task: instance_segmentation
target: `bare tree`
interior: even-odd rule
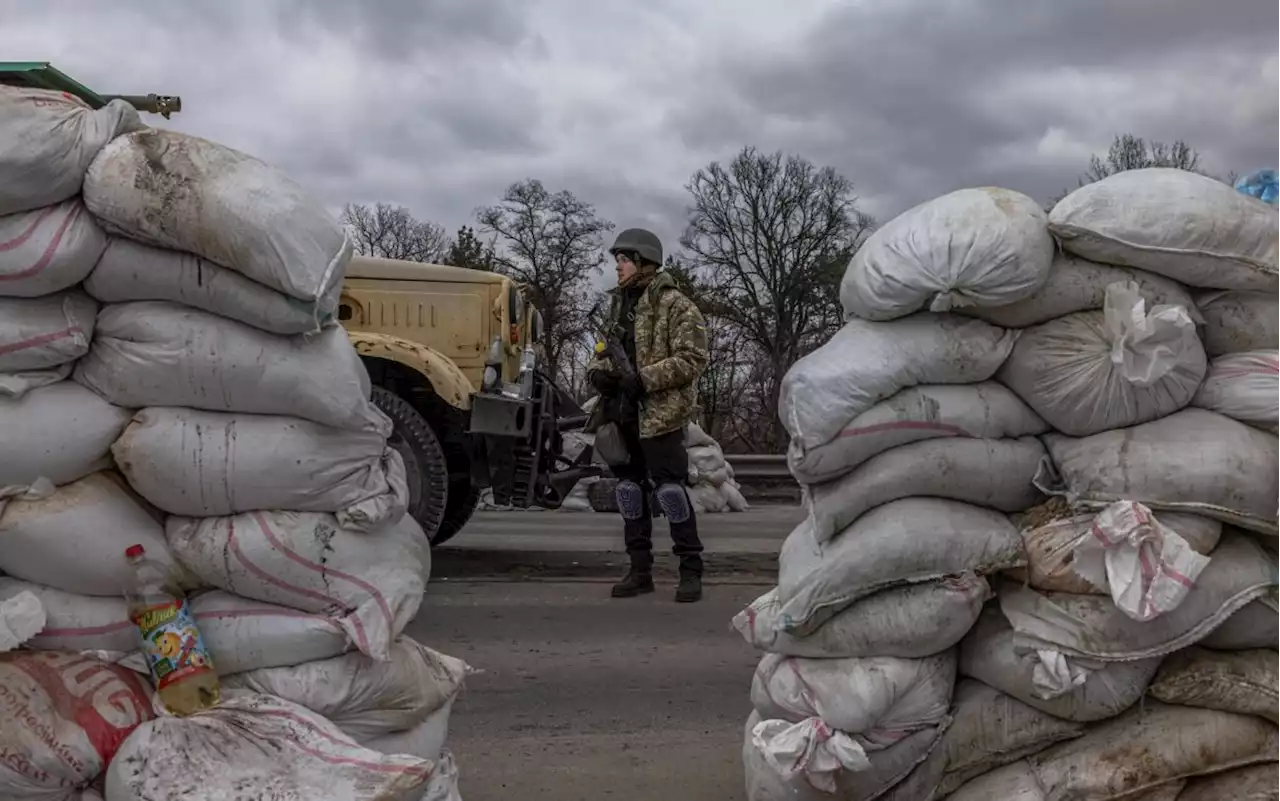
[[[1155,141],[1149,141],[1131,134],[1123,134],[1115,138],[1105,158],[1096,155],[1092,156],[1089,169],[1080,180],[1080,185],[1095,182],[1122,171],[1155,167],[1166,167],[1201,173],[1199,153],[1181,139],[1169,145]]]
[[[369,256],[419,262],[439,262],[447,255],[450,245],[449,239],[443,227],[435,223],[416,219],[406,208],[377,202],[372,208],[361,204],[349,204],[344,208],[341,219],[352,235],[357,253]]]
[[[594,294],[590,279],[599,273],[605,258],[603,236],[615,226],[598,217],[593,207],[567,191],[549,192],[539,180],[527,179],[509,186],[499,204],[477,210],[477,219],[483,231],[495,237],[494,269],[525,285],[530,301],[542,311],[545,325],[543,343],[550,371],[558,378],[572,382],[578,366],[569,364],[570,358],[578,360],[582,341],[592,332],[589,316]]]
[[[1209,175],[1201,167],[1199,153],[1185,142],[1179,139],[1170,145],[1126,133],[1115,137],[1105,157],[1096,154],[1091,157],[1088,169],[1077,179],[1077,186],[1082,187],[1123,171],[1156,167],[1176,168],[1204,175]],[[1072,190],[1064,190],[1051,199],[1046,211],[1048,211]],[[1209,176],[1233,185],[1236,175],[1232,173],[1226,177]]]
[[[839,279],[849,259],[875,225],[872,218],[858,210],[851,182],[829,167],[819,168],[800,156],[762,153],[748,146],[726,166],[716,162],[696,172],[688,186],[693,202],[681,242],[699,284],[698,293],[705,313],[730,323],[763,364],[752,380],[759,384],[764,417],[754,423],[768,432],[764,445],[781,451],[788,440],[775,411],[782,378],[794,362],[827,339],[840,326]]]

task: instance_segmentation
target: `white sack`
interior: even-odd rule
[[[1098,508],[1120,500],[1134,500],[1158,512],[1165,510],[1200,514],[1273,536],[1277,533],[1276,499],[1279,494],[1280,454],[1276,437],[1213,412],[1191,408],[1149,423],[1077,439],[1052,433],[1042,437],[1071,501]]]
[[[384,437],[391,433],[391,422],[369,402],[371,385],[365,368],[342,327],[332,326],[312,335],[287,337],[270,334],[238,322],[167,302],[137,302],[106,306],[99,315],[97,333],[90,353],[76,366],[75,379],[121,407],[184,407],[214,411],[295,417],[344,430],[376,432]]]
[[[686,487],[686,492],[694,509],[696,514],[711,514],[727,512],[729,506],[722,488],[709,484],[701,484],[693,486]]]
[[[97,305],[92,298],[77,289],[39,298],[0,298],[0,372],[16,372],[48,369],[78,359],[88,351],[94,330]]]
[[[916,496],[944,498],[1013,513],[1033,506],[1044,497],[1032,482],[1046,455],[1043,445],[1032,436],[1016,440],[992,440],[959,437],[922,441],[900,446],[871,458],[847,475],[828,483],[806,487],[806,502],[813,521],[814,534],[819,542],[827,542],[871,509],[890,501]]]
[[[1083,737],[1056,745],[1028,759],[1035,766],[1040,785],[1061,798],[1120,798],[1139,789],[1155,788],[1168,782],[1251,764],[1280,760],[1280,733],[1264,720],[1210,710],[1168,705],[1150,701],[1085,733]],[[1108,759],[1117,760],[1118,770],[1108,764]]]
[[[380,431],[344,431],[293,418],[243,414],[230,414],[178,408],[150,408],[140,411],[111,450],[118,466],[139,493],[168,513],[186,516],[223,516],[258,510],[336,513],[340,526],[361,532],[398,518],[405,512],[408,496],[404,465],[398,453],[388,447]]]
[[[1145,269],[1191,286],[1277,292],[1277,217],[1275,208],[1235,190],[1232,186],[1208,177],[1173,168],[1152,168],[1124,171],[1079,188],[1058,202],[1049,215],[1049,227],[1068,251],[1099,262]]]
[[[422,795],[417,801],[462,801],[458,786],[459,772],[454,756],[448,749],[441,749],[439,760],[435,762],[431,776]]]
[[[1009,389],[993,381],[965,385],[926,385],[904,389],[855,417],[830,443],[806,450],[793,441],[788,453],[788,465],[794,477],[803,484],[816,484],[838,478],[880,453],[921,440],[954,437],[989,439],[1015,438],[1047,432],[1048,426]]]
[[[884,589],[971,572],[985,574],[1023,565],[1022,544],[1015,527],[1001,513],[959,502],[930,498],[907,498],[873,509],[827,544],[818,544],[809,521],[802,522],[785,540],[779,558],[778,594],[782,603],[779,613],[780,628],[802,637],[853,602]]]
[[[91,163],[83,188],[85,203],[106,230],[147,244],[192,253],[293,297],[310,303],[328,297],[342,280],[353,249],[340,222],[295,182],[263,162],[225,146],[172,130],[152,129],[119,137],[106,146]]]
[[[825,658],[886,656],[920,658],[944,651],[960,641],[976,620],[984,603],[992,595],[986,579],[972,574],[887,589],[864,598],[845,608],[805,636],[794,636],[780,626],[781,605],[776,588],[761,596],[733,618],[733,626],[749,644],[761,650],[793,656]]]
[[[0,749],[0,797],[8,801],[82,801],[82,792],[114,758],[134,728],[153,717],[149,688],[141,678],[128,670],[74,654],[21,651],[0,655]]]
[[[783,378],[778,408],[783,425],[804,451],[832,441],[855,417],[903,389],[922,384],[963,384],[989,380],[1011,352],[1018,334],[979,321],[954,315],[921,313],[883,324],[859,320],[849,322],[825,345],[796,362]]]
[[[0,217],[0,296],[21,297],[37,297],[67,289],[82,281],[91,271],[107,244],[107,238],[77,197],[57,205]]]
[[[146,507],[114,472],[102,471],[56,489],[49,482],[40,481],[25,490],[11,488],[7,504],[0,495],[0,572],[25,580],[85,595],[119,597],[132,582],[134,575],[123,554],[133,544],[143,544],[150,559],[171,567],[173,563],[166,547],[160,516]]]
[[[1130,501],[1111,504],[1097,515],[1090,529],[1092,536],[1082,541],[1073,564],[1076,573],[1092,585],[1107,589],[1117,608],[1136,621],[1145,622],[1176,608],[1193,588],[1196,580],[1209,562],[1209,558],[1196,551],[1177,531],[1163,524],[1143,505]]]
[[[46,612],[38,597],[30,592],[22,591],[6,595],[3,584],[0,584],[0,653],[11,651],[26,644],[46,626],[47,618]],[[8,582],[13,580],[0,577],[0,582]]]
[[[1164,662],[1149,690],[1152,696],[1164,702],[1259,716],[1277,724],[1277,710],[1280,699],[1277,692],[1280,676],[1277,665],[1278,655],[1274,649],[1267,648],[1232,652],[1217,652],[1200,648],[1190,648],[1172,655]]]
[[[1066,658],[1067,668],[1076,671],[1076,682],[1069,686],[1048,687],[1044,661],[1037,652],[1018,650],[1015,633],[998,609],[990,608],[980,617],[978,622],[960,644],[958,669],[960,674],[977,680],[1036,709],[1066,720],[1089,722],[1111,718],[1139,701],[1160,665],[1160,657],[1106,664]]]
[[[1280,648],[1280,619],[1276,606],[1276,592],[1274,587],[1270,593],[1243,606],[1197,644],[1210,648],[1229,651],[1259,648]]]
[[[1190,316],[1183,307],[1161,306],[1148,309],[1135,284],[1108,286],[1105,310],[1077,313],[1025,330],[997,376],[1055,429],[1069,435],[1083,436],[1149,421],[1173,413],[1189,404],[1207,370],[1207,360]]]
[[[348,647],[347,636],[336,619],[248,599],[217,590],[190,595],[189,601],[191,612],[218,672],[223,675],[327,659],[343,653]],[[137,652],[138,633],[129,618],[125,599],[84,596],[0,576],[0,600],[25,591],[37,596],[47,613],[47,623],[27,644],[31,649],[92,652],[112,661],[122,661]]]
[[[1275,762],[1277,745],[1276,726],[1256,718],[1149,701],[1091,729],[1083,736],[1054,745],[1040,753],[969,782],[949,797],[949,801],[1052,801],[1058,799],[1088,799],[1092,801],[1128,801],[1133,795],[1181,779],[1258,763]]]
[[[385,755],[359,746],[332,723],[297,705],[265,695],[237,694],[224,699],[220,706],[184,718],[164,717],[138,727],[120,749],[105,775],[107,801],[151,801],[171,795],[176,777],[180,777],[183,786],[198,790],[200,801],[237,801],[246,797],[266,799],[325,799],[329,801],[420,801],[435,766],[432,762],[405,755]]]
[[[1213,360],[1207,375],[1192,401],[1192,405],[1219,413],[1245,423],[1273,431],[1280,421],[1280,352],[1271,350],[1243,352],[1221,356]]]
[[[133,107],[123,100],[114,100],[94,111],[83,101],[67,92],[0,85],[0,195],[0,216],[61,202],[78,194],[91,161],[110,140],[121,134],[142,129],[144,125]]]
[[[442,753],[447,754],[444,748],[448,733],[449,719],[456,696],[446,700],[440,708],[430,713],[418,724],[404,731],[397,731],[365,738],[353,736],[361,745],[386,754],[406,754],[433,761],[441,758]]]
[[[157,248],[122,238],[113,238],[95,267],[85,280],[84,289],[104,304],[138,301],[171,301],[238,321],[268,332],[285,335],[311,332],[328,322],[337,306],[342,284],[336,282],[327,295],[316,302],[298,300],[254,281],[241,274],[188,253]]]
[[[869,751],[891,746],[911,732],[940,724],[946,716],[955,679],[956,655],[952,650],[919,660],[886,657],[811,659],[766,653],[752,678],[751,701],[763,719],[779,718],[796,724],[808,718],[818,718],[831,727],[855,736],[860,746]]]
[[[1042,594],[1008,581],[999,589],[1000,607],[1018,634],[1019,648],[1054,650],[1070,656],[1110,661],[1140,659],[1165,655],[1198,642],[1244,605],[1266,594],[1276,581],[1275,559],[1245,535],[1227,531],[1191,591],[1177,608],[1142,623],[1128,616],[1106,596],[1054,593]]]
[[[405,636],[389,645],[389,661],[376,661],[361,653],[350,653],[329,659],[291,666],[257,670],[225,677],[222,685],[278,697],[305,707],[331,721],[358,742],[364,743],[370,738],[413,728],[453,699],[459,691],[468,669],[463,661],[432,650]]]
[[[1076,553],[1083,545],[1094,539],[1093,526],[1098,517],[1096,513],[1073,514],[1067,504],[1060,498],[1055,498],[1015,519],[1019,525],[1028,560],[1027,568],[1010,571],[1011,576],[1039,590],[1084,594],[1108,594],[1107,584],[1096,585],[1076,572]],[[1220,521],[1197,515],[1172,512],[1162,512],[1154,517],[1159,523],[1177,533],[1196,554],[1208,555],[1218,543],[1224,526]]]
[[[32,390],[58,383],[70,378],[73,363],[68,363],[49,370],[25,371],[9,373],[0,373],[0,399],[13,399],[20,398]]]
[[[0,486],[30,484],[44,476],[56,485],[66,484],[110,466],[110,447],[131,420],[133,412],[112,405],[91,391],[73,382],[64,381],[35,389],[16,399],[0,398]]]
[[[746,512],[751,507],[742,493],[738,484],[732,477],[720,487],[720,489],[725,499],[727,510],[731,512]]]
[[[870,320],[891,320],[925,308],[936,313],[969,306],[1001,306],[1029,297],[1047,280],[1055,245],[1047,229],[1047,217],[1040,205],[1026,195],[1006,189],[985,187],[958,190],[911,208],[874,232],[855,254],[842,279],[840,297],[845,315]]]
[[[167,519],[166,534],[175,557],[204,582],[238,595],[336,617],[358,650],[380,661],[390,659],[392,643],[417,612],[431,566],[425,535],[411,517],[404,514],[397,523],[364,533],[342,528],[332,515],[311,513],[255,512],[228,517],[195,519],[174,516]]]
[[[882,797],[884,801],[934,801],[945,797],[966,782],[1001,766],[1039,752],[1053,744],[1079,736],[1085,731],[1082,724],[1057,718],[1025,704],[978,681],[961,678],[953,693],[952,723],[926,761],[916,768],[908,778]]]
[[[701,446],[718,445],[718,443],[709,435],[695,422],[690,422],[686,427],[684,437],[684,447],[690,448]]]
[[[1258,765],[1234,769],[1220,773],[1190,780],[1186,785],[1181,794],[1177,796],[1178,801],[1222,801],[1226,799],[1233,801],[1275,801],[1278,795],[1277,786],[1280,782],[1280,768],[1274,760]]]
[[[1107,286],[1116,283],[1136,283],[1148,309],[1161,304],[1185,307],[1194,321],[1202,322],[1190,293],[1178,283],[1162,276],[1140,270],[1100,264],[1059,252],[1055,257],[1047,282],[1030,297],[1006,306],[973,306],[957,309],[958,313],[1009,328],[1023,328],[1041,324],[1072,313],[1103,309]]]
[[[743,759],[747,801],[873,801],[908,775],[936,746],[945,729],[945,725],[914,732],[894,746],[865,754],[861,759],[850,745],[852,738],[843,732],[833,731],[814,718],[795,725],[779,720],[763,720],[754,710],[747,721],[744,733]],[[835,794],[817,787],[834,785]]]
[[[1280,347],[1280,300],[1275,292],[1223,291],[1212,291],[1199,294],[1195,300],[1204,319],[1202,338],[1206,353],[1211,357],[1232,353],[1257,350],[1274,350]]]

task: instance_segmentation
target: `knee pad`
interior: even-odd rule
[[[615,494],[620,513],[625,520],[640,520],[644,518],[644,491],[641,486],[631,480],[622,480],[616,485]]]
[[[660,485],[656,492],[657,500],[669,522],[678,524],[688,521],[692,515],[692,509],[684,486],[672,483]]]

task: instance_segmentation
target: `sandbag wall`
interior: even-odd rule
[[[1276,786],[1277,587],[1277,210],[1211,179],[1175,169],[1128,171],[1077,190],[1046,214],[1030,198],[1004,189],[962,189],[907,211],[875,233],[850,262],[841,289],[847,323],[831,342],[798,362],[785,378],[778,412],[792,437],[788,465],[804,489],[809,515],[782,545],[778,585],[733,619],[744,639],[765,652],[754,679],[742,751],[749,800],[932,801],[936,799],[1184,799],[1245,797],[1249,788]]]
[[[461,688],[468,666],[401,635],[417,612],[431,567],[422,529],[405,513],[408,494],[403,463],[387,442],[392,423],[370,402],[370,380],[343,330],[331,320],[352,247],[339,223],[286,176],[254,158],[186,134],[144,127],[131,108],[117,100],[97,112],[65,94],[0,87],[0,608],[11,610],[21,648],[0,655],[0,751],[0,797],[74,800],[103,792],[106,801],[149,799],[179,777],[218,796],[263,786],[296,797],[456,799],[456,768],[444,744],[450,708]],[[123,550],[135,543],[184,578],[194,616],[223,681],[223,705],[192,717],[154,719],[144,665],[122,595],[130,577]],[[118,688],[111,703],[129,716],[65,700],[95,682]]]

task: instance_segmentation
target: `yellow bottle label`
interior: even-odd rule
[[[153,679],[161,690],[179,681],[198,675],[215,671],[213,663],[199,631],[195,625],[185,599],[144,608],[133,616]]]

